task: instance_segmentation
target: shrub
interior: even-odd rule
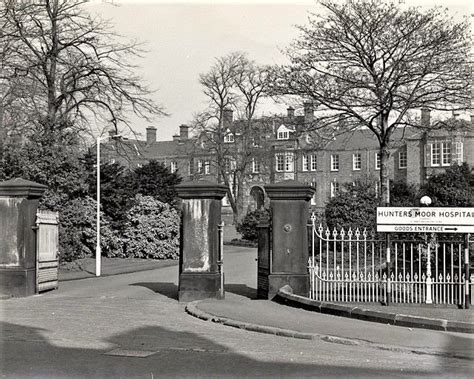
[[[467,163],[460,165],[454,165],[446,169],[446,171],[438,175],[431,176],[422,188],[422,193],[430,196],[433,201],[432,206],[443,207],[447,206],[458,207],[469,207],[473,205],[473,187],[474,179],[470,168]]]
[[[124,254],[128,257],[162,259],[177,259],[179,255],[179,230],[180,218],[178,212],[168,204],[159,201],[150,196],[136,195],[134,204],[130,209],[126,217],[126,221],[122,239],[124,248]]]
[[[271,218],[270,211],[267,209],[259,209],[247,213],[240,223],[237,224],[236,228],[237,232],[241,234],[243,240],[257,241],[258,237],[257,226],[260,221],[266,220]]]
[[[379,204],[379,200],[376,195],[375,190],[375,182],[371,180],[357,180],[352,184],[346,184],[343,190],[335,197],[330,200],[325,209],[325,219],[330,230],[343,228],[347,230],[349,227],[353,229],[358,228],[360,230],[365,228],[369,231],[374,229],[376,224],[376,208]]]
[[[91,198],[87,197],[82,199],[75,199],[66,203],[59,212],[59,241],[60,251],[59,258],[61,262],[74,260],[90,256],[95,255],[96,243],[96,201]],[[102,255],[113,256],[121,253],[121,242],[110,228],[109,223],[101,216],[101,247]]]

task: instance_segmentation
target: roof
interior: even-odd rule
[[[367,129],[361,129],[342,134],[336,137],[325,146],[325,149],[332,150],[349,150],[372,149],[379,149],[379,143],[377,138],[373,132]],[[391,137],[391,145],[394,147],[403,145],[405,140],[408,139],[418,132],[415,128],[396,128]]]

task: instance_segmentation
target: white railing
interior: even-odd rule
[[[310,278],[310,298],[318,301],[341,302],[383,302],[404,303],[423,303],[465,305],[467,286],[473,284],[465,280],[463,269],[463,242],[437,241],[433,236],[432,240],[412,241],[391,241],[387,259],[386,241],[376,238],[374,234],[358,230],[330,230],[321,226],[315,227],[313,216],[310,257],[308,263]],[[387,261],[392,263],[387,266]]]

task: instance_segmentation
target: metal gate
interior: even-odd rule
[[[309,261],[310,285],[310,298],[320,301],[339,302],[365,302],[426,303],[465,305],[468,286],[473,284],[466,280],[464,269],[464,256],[468,247],[462,239],[438,240],[437,234],[423,235],[417,240],[391,240],[387,250],[387,241],[379,238],[375,234],[362,230],[331,230],[315,225],[315,215],[312,220],[311,248]]]
[[[58,232],[58,212],[38,211],[36,216],[37,236],[37,273],[36,271],[37,292],[58,288],[58,251],[59,247]]]

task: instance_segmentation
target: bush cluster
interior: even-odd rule
[[[257,225],[262,221],[269,220],[271,219],[270,209],[259,209],[247,213],[240,223],[238,223],[236,227],[236,231],[242,235],[242,239],[252,241],[257,241],[258,237]]]
[[[165,259],[178,257],[179,215],[177,209],[177,198],[174,186],[182,180],[162,164],[154,160],[141,167],[131,170],[119,164],[101,164],[101,250],[103,255],[110,257],[135,257]],[[34,138],[22,145],[6,145],[2,150],[2,159],[0,167],[0,181],[18,177],[47,185],[48,189],[44,194],[40,202],[40,208],[59,212],[59,237],[60,261],[70,261],[94,255],[96,247],[96,170],[93,157],[83,153],[73,145],[54,143],[38,138]]]

